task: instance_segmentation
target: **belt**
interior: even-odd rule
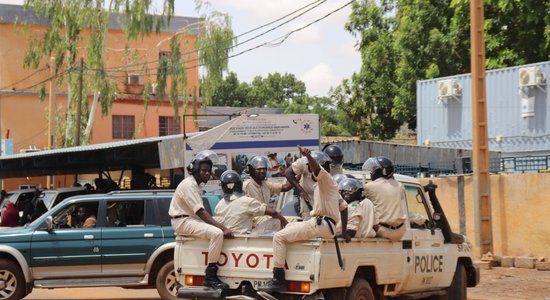
[[[171,219],[175,219],[186,218],[190,216],[188,215],[178,215],[176,216],[171,216]]]
[[[336,225],[336,221],[331,218],[327,216],[315,216],[317,225],[321,225],[322,221],[325,220],[331,223],[333,224],[331,225]]]
[[[379,223],[379,225],[389,229],[395,230],[401,228],[404,224],[405,223],[401,223],[401,224],[396,226],[392,226],[388,224],[384,223]]]
[[[327,224],[333,237],[335,245],[337,257],[339,265],[342,270],[345,270],[338,242],[338,239],[335,233],[333,226],[337,225],[336,224],[335,220],[327,216],[316,216],[316,223],[317,225],[321,225],[322,221],[324,220]]]

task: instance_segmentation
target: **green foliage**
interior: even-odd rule
[[[470,69],[470,31],[469,0],[434,1],[428,0],[384,0],[380,1],[362,0],[354,3],[346,28],[357,37],[363,63],[361,70],[343,83],[335,92],[334,96],[339,100],[339,106],[351,119],[356,121],[355,126],[362,137],[385,139],[391,138],[400,124],[407,124],[411,130],[416,128],[416,81],[431,78],[467,73]],[[488,69],[518,65],[548,60],[550,53],[550,0],[485,0],[485,16],[486,64]]]

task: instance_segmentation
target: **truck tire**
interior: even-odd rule
[[[455,273],[451,285],[448,290],[448,300],[467,300],[467,274],[464,265],[457,263]]]
[[[347,300],[375,300],[373,292],[371,287],[368,281],[362,278],[355,278],[353,281],[352,286],[348,289],[347,296]]]
[[[173,260],[172,260],[165,263],[160,269],[157,275],[156,280],[156,288],[159,294],[163,300],[174,300],[178,299],[176,295],[179,287],[176,277],[174,268],[174,264]]]
[[[15,262],[8,260],[4,259],[0,259],[0,279],[3,283],[0,289],[0,300],[17,300],[22,299],[25,295],[25,282],[23,274],[19,266]]]

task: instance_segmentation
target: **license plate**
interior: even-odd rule
[[[265,285],[271,280],[257,280],[253,281],[253,287],[256,291],[257,290],[259,286],[260,287]]]

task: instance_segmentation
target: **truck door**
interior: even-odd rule
[[[423,190],[420,186],[410,185],[405,185],[408,214],[408,221],[410,223],[412,242],[412,255],[408,264],[409,274],[405,290],[411,291],[421,289],[436,288],[443,275],[443,270],[446,264],[451,264],[451,261],[445,261],[444,244],[443,245],[444,238],[440,229],[436,228],[431,228],[432,220],[431,208],[426,201]]]
[[[85,222],[90,218],[96,218],[99,204],[98,201],[85,201],[65,205],[62,209],[58,210],[52,215],[54,227],[52,231],[38,230],[34,232],[32,239],[30,252],[32,272],[36,278],[71,277],[93,276],[101,273],[101,255],[100,251],[101,241],[101,228],[95,226],[95,223],[86,222],[79,224],[77,213],[78,210],[84,207],[87,214]]]

